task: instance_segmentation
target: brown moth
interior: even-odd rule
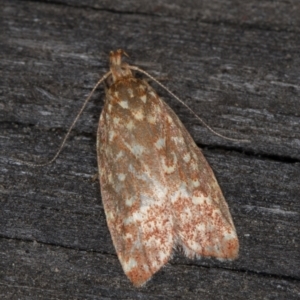
[[[97,136],[97,152],[102,199],[109,229],[119,260],[125,273],[135,286],[141,286],[170,259],[174,248],[180,247],[188,258],[213,257],[221,259],[234,259],[238,256],[239,244],[235,228],[226,202],[211,168],[190,135],[172,109],[163,101],[146,81],[135,78],[130,70],[140,70],[121,61],[124,51],[118,50],[110,53],[110,72],[105,75],[112,82],[106,91],[105,104],[100,118]]]

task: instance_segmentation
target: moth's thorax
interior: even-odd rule
[[[124,109],[136,109],[141,106],[144,106],[149,98],[149,94],[152,90],[145,81],[132,77],[122,78],[113,83],[106,92],[107,95],[106,100],[112,105],[117,104]]]

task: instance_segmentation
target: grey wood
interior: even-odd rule
[[[300,150],[300,72],[299,1],[213,1],[120,1],[13,1],[0,2],[1,29],[0,34],[0,231],[0,299],[277,299],[300,299],[300,252],[299,248],[300,210]],[[150,82],[176,112],[203,151],[215,173],[229,205],[239,235],[241,246],[239,259],[231,262],[221,262],[209,259],[189,260],[179,253],[142,289],[135,289],[126,278],[117,259],[106,224],[98,182],[91,180],[97,171],[96,152],[96,129],[104,98],[104,90],[101,86],[91,100],[72,133],[63,152],[52,165],[42,168],[33,168],[20,164],[15,158],[38,162],[51,158],[87,95],[101,75],[108,71],[108,52],[118,48],[124,48],[130,56],[130,63],[141,67],[159,79],[182,99],[215,130],[227,136],[250,139],[250,143],[229,142],[214,135],[183,107],[157,86]]]

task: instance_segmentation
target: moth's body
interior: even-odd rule
[[[228,207],[212,171],[200,150],[171,108],[167,105],[145,81],[134,78],[128,65],[121,62],[122,51],[111,52],[110,60],[113,83],[107,90],[105,103],[99,122],[97,146],[102,199],[104,206],[108,225],[117,254],[124,271],[134,285],[139,286],[143,284],[168,261],[174,248],[179,245],[187,256],[191,258],[203,256],[232,259],[237,258],[239,245],[233,222]]]

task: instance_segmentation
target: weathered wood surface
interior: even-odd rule
[[[0,38],[0,83],[1,87],[0,104],[0,292],[0,299],[254,299],[300,299],[300,294],[300,104],[300,5],[298,0],[282,1],[224,1],[220,0],[190,1],[13,1],[3,0],[0,4],[1,25]],[[106,224],[98,183],[91,180],[97,169],[95,144],[97,123],[103,103],[103,87],[97,91],[80,119],[60,157],[50,167],[32,168],[16,162],[15,157],[27,160],[47,160],[54,153],[86,96],[97,80],[108,69],[107,52],[118,48],[124,48],[131,56],[130,62],[145,69],[158,78],[167,77],[165,84],[185,101],[214,129],[227,136],[250,139],[252,143],[234,143],[217,137],[200,124],[189,112],[163,91],[157,89],[179,116],[203,151],[216,174],[229,205],[240,239],[241,248],[239,259],[230,263],[212,260],[191,261],[178,254],[142,289],[134,289],[123,273],[115,253]]]

